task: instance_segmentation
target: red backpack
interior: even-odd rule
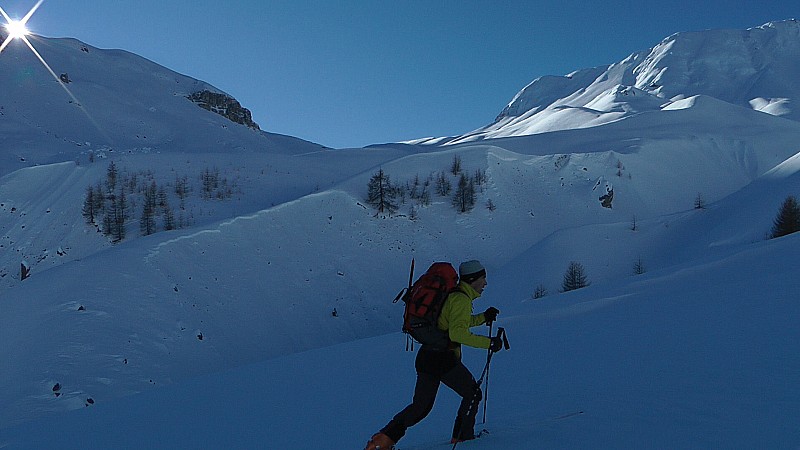
[[[401,298],[405,304],[403,331],[421,344],[435,350],[445,350],[449,343],[448,332],[438,328],[438,319],[445,301],[449,295],[458,286],[458,275],[452,264],[445,262],[434,262],[423,275],[412,284],[414,265],[414,260],[412,259],[409,287],[400,291],[394,302]],[[411,344],[413,350],[413,340]]]

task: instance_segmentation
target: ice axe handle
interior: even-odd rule
[[[392,303],[397,303],[405,294],[410,292],[412,288],[415,264],[415,260],[413,257],[412,259],[409,278],[408,287],[400,290],[400,291],[394,299]]]

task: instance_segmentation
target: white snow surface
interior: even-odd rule
[[[56,73],[69,72],[75,102],[18,41],[0,54],[0,308],[0,448],[268,448],[273,449],[358,448],[412,399],[415,353],[403,351],[402,307],[390,301],[407,282],[410,259],[415,257],[418,274],[433,261],[480,259],[488,269],[488,286],[474,310],[497,306],[512,347],[493,356],[488,386],[487,437],[458,445],[458,449],[793,448],[800,446],[800,341],[797,263],[800,234],[767,240],[776,212],[787,195],[800,195],[800,123],[790,110],[796,87],[774,73],[743,91],[737,79],[750,76],[755,60],[797,77],[800,70],[793,20],[746,30],[675,34],[647,52],[617,64],[534,81],[508,107],[504,116],[483,131],[424,145],[404,143],[335,151],[295,138],[254,131],[194,105],[184,97],[196,88],[217,89],[123,51],[100,50],[71,39],[33,39]],[[187,227],[141,237],[137,215],[129,220],[127,239],[114,245],[80,215],[86,188],[103,180],[111,160],[123,171],[168,185],[187,175],[195,187],[183,210],[191,219]],[[456,156],[467,173],[486,173],[474,211],[458,214],[447,199],[434,194],[428,207],[405,201],[394,216],[378,215],[365,202],[367,183],[379,167],[400,184],[447,171]],[[443,387],[432,413],[399,443],[400,450],[447,448],[458,397]],[[212,167],[234,187],[227,199],[200,199],[199,175]],[[584,265],[591,286],[561,294],[561,278],[571,260]],[[465,348],[464,360],[477,379],[486,363],[486,351]],[[745,45],[751,50],[746,61],[708,58]],[[598,197],[614,189],[613,208],[602,208]],[[582,89],[580,105],[559,101]],[[21,263],[30,267],[31,277],[20,281]],[[531,298],[539,285],[548,291],[542,299]],[[725,83],[716,93],[697,86]],[[680,61],[704,62],[687,70]],[[647,270],[634,276],[637,261]]]

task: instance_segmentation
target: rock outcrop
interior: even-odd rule
[[[240,103],[235,99],[225,94],[213,92],[208,90],[204,90],[195,92],[188,96],[188,99],[205,109],[219,114],[236,123],[241,124],[256,130],[260,130],[259,125],[252,120],[251,112],[246,108],[242,107]]]

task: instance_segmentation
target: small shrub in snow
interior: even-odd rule
[[[540,299],[547,295],[548,294],[546,288],[543,284],[539,284],[532,295],[533,300],[534,299]]]
[[[698,193],[696,198],[695,199],[694,204],[694,208],[697,209],[704,209],[706,204],[704,199],[701,193]]]
[[[646,272],[646,268],[640,256],[635,262],[634,264],[633,271],[635,275],[640,275]]]

